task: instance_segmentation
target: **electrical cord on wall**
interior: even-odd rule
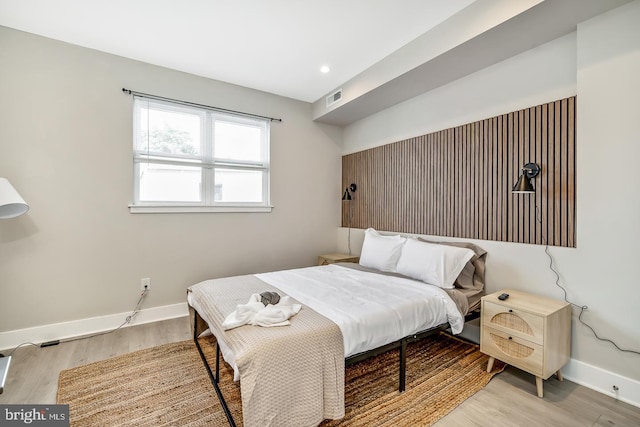
[[[563,291],[563,295],[564,301],[575,307],[580,309],[578,317],[579,322],[590,330],[597,339],[601,341],[608,342],[620,351],[622,352],[626,352],[640,355],[640,351],[621,348],[620,346],[611,339],[600,337],[591,325],[585,322],[582,318],[584,311],[588,310],[588,306],[575,304],[567,298],[567,290],[560,283],[560,275],[554,266],[554,259],[552,255],[549,251],[549,247],[545,238],[541,236],[542,240],[545,245],[545,253],[549,259],[549,268],[556,275],[555,285]],[[536,220],[542,225],[539,208],[536,204]]]
[[[348,228],[348,255],[350,256],[352,255],[351,242],[351,201],[349,201],[349,209]]]
[[[37,347],[45,347],[55,345],[62,343],[75,341],[87,339],[108,334],[115,332],[131,322],[138,313],[142,304],[142,303],[148,292],[148,289],[145,289],[141,294],[139,299],[136,305],[131,314],[126,317],[123,323],[114,329],[90,335],[66,339],[62,340],[58,340],[37,344],[30,342],[24,342],[17,346],[10,352],[6,356],[9,357],[19,348],[26,345],[29,345]],[[1,355],[0,355],[0,357],[5,357]]]

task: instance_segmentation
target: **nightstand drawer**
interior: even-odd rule
[[[539,377],[543,375],[543,346],[493,328],[487,327],[482,329],[481,346],[481,351],[506,363],[517,367]]]
[[[513,308],[507,307],[487,301],[485,301],[482,310],[483,324],[488,327],[498,330],[510,335],[541,345],[543,344],[544,328],[544,321],[543,317]]]

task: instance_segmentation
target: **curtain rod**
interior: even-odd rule
[[[248,117],[258,118],[265,119],[272,121],[282,122],[282,119],[269,117],[222,108],[205,105],[196,103],[168,98],[144,93],[130,90],[122,87],[122,92],[131,95],[136,95],[141,96],[152,99],[172,102],[177,103],[184,105],[196,107],[204,108],[216,111],[223,112],[232,113]]]

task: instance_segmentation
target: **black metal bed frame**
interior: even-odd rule
[[[409,343],[426,338],[447,329],[448,324],[442,324],[427,330],[421,331],[380,347],[345,358],[345,367],[350,366],[354,364],[398,348],[400,349],[399,362],[399,392],[405,391],[406,385],[406,350]],[[220,388],[218,384],[220,376],[220,348],[216,338],[216,352],[215,375],[212,370],[198,340],[198,319],[204,321],[196,310],[193,309],[196,318],[193,323],[193,338],[201,358],[209,376],[228,421],[231,427],[236,427],[235,422]]]

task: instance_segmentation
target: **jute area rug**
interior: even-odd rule
[[[61,372],[59,380],[57,402],[70,405],[70,419],[72,427],[89,426],[190,426],[229,426],[195,346],[190,340],[143,350]],[[346,416],[342,420],[322,422],[321,427],[346,426],[350,427],[391,426],[430,426],[487,384],[492,376],[504,369],[504,365],[497,361],[491,374],[486,373],[487,357],[480,352],[477,346],[441,334],[409,345],[407,355],[407,390],[402,393],[397,392],[398,370],[398,351],[393,351],[346,368]],[[232,381],[232,369],[223,363],[220,386],[237,424],[242,427],[242,419],[239,386]],[[215,364],[215,340],[201,339],[208,360]]]

